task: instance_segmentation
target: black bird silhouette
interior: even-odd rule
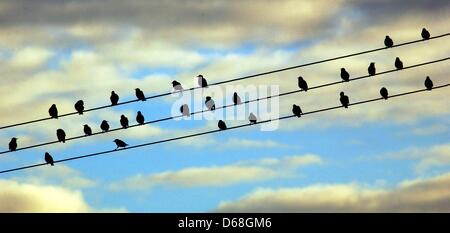
[[[380,90],[380,94],[386,101],[388,98],[388,90],[384,87],[383,86]]]
[[[373,62],[371,62],[368,68],[368,72],[370,76],[372,76],[376,74],[376,72],[375,63]]]
[[[206,88],[208,85],[206,80],[203,76],[203,74],[202,76],[201,74],[197,76],[198,80],[198,83],[199,87]]]
[[[119,100],[119,96],[113,91],[112,90],[110,98],[111,102],[111,105],[117,105]]]
[[[120,119],[120,123],[121,125],[124,129],[129,127],[129,122],[127,117],[123,115],[121,115]]]
[[[430,33],[426,30],[428,29],[423,28],[421,34],[421,35],[424,40],[428,40],[430,37]]]
[[[74,106],[77,112],[81,115],[83,114],[84,108],[84,104],[83,100],[80,100],[76,102]]]
[[[344,69],[346,68],[341,68],[341,72],[340,75],[343,81],[348,82],[350,77],[349,73]]]
[[[57,137],[59,142],[61,142],[65,143],[65,139],[66,135],[63,129],[57,129],[57,133],[56,131]]]
[[[46,163],[52,165],[50,166],[54,166],[54,161],[52,156],[47,152],[46,151],[45,156],[44,158]]]
[[[428,90],[432,90],[433,86],[433,82],[432,81],[429,77],[430,76],[427,76],[425,81],[424,84],[427,89]]]
[[[58,111],[56,105],[57,104],[52,104],[48,111],[50,116],[52,117],[50,118],[54,118],[57,119],[58,117]]]
[[[304,77],[300,76],[298,78],[298,87],[304,91],[307,92],[308,88],[308,84],[307,83],[303,78]]]
[[[175,80],[173,81],[172,82],[172,83],[174,90],[178,91],[182,91],[183,89],[182,85],[177,81]]]
[[[143,113],[142,115],[141,111],[139,111],[137,112],[136,121],[141,125],[143,125],[145,123],[145,119]]]
[[[395,67],[398,69],[403,69],[403,62],[398,58],[400,57],[396,57],[395,63]]]
[[[15,151],[17,148],[17,138],[13,137],[9,143],[9,150],[11,151]]]
[[[394,44],[393,40],[387,35],[385,38],[384,42],[385,46],[389,48],[393,46]]]
[[[294,105],[296,104],[293,104],[292,111],[295,116],[300,117],[301,117],[302,111],[300,107],[301,106]]]
[[[135,91],[136,97],[139,99],[137,100],[146,101],[145,95],[144,95],[143,91],[142,91],[138,88],[136,88]]]
[[[227,128],[227,127],[224,121],[220,120],[219,119],[218,126],[220,130],[226,130]]]
[[[188,117],[190,116],[190,112],[189,107],[187,104],[183,104],[180,108],[180,112],[181,112],[183,116],[188,116]]]
[[[346,108],[348,108],[349,102],[349,97],[344,94],[344,92],[340,92],[340,101],[342,105]]]
[[[103,132],[107,132],[108,131],[110,127],[108,123],[108,121],[104,120],[103,120],[100,126],[100,128],[101,128]]]
[[[252,113],[250,113],[248,119],[249,120],[251,124],[255,124],[257,121],[257,117]]]
[[[234,105],[242,104],[241,103],[241,99],[237,93],[235,92],[234,91],[233,97],[233,101]]]
[[[123,141],[119,139],[116,139],[112,142],[116,142],[115,143],[117,147],[115,150],[119,149],[121,147],[125,147],[129,145]]]
[[[86,123],[84,126],[83,132],[84,130],[85,135],[88,135],[86,136],[92,135],[92,130]]]
[[[207,96],[205,102],[205,104],[208,109],[209,110],[214,111],[215,109],[215,103],[213,99],[209,96]]]

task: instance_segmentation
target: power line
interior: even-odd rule
[[[245,76],[237,78],[231,79],[209,84],[208,86],[212,86],[253,78],[266,75],[285,71],[318,64],[332,61],[351,57],[379,51],[386,49],[394,48],[417,43],[445,37],[450,35],[450,33],[443,34],[431,37],[427,40],[421,39],[402,43],[394,45],[390,48],[386,47],[382,47],[350,54],[335,57],[317,61],[302,64],[278,69],[260,73]],[[45,117],[47,118],[42,118],[8,125],[0,127],[0,130],[13,127],[34,123],[49,120],[54,118],[51,117]],[[84,110],[83,112],[87,112],[94,111],[115,106],[123,105],[140,101],[137,99],[126,101],[113,105],[106,105]],[[145,99],[150,99],[162,97],[177,93],[182,91],[177,91],[173,92],[168,92],[147,97]],[[74,112],[58,115],[59,118],[78,114],[78,112]],[[191,87],[193,88],[182,90],[184,91],[191,91],[202,88],[200,87]]]
[[[402,70],[393,69],[377,73],[374,75],[366,75],[353,78],[348,81],[354,81],[368,78],[374,76],[395,72],[418,67],[440,62],[445,61],[450,59],[450,57],[445,58],[439,59],[427,62],[415,64],[410,66],[405,66]],[[297,93],[304,91],[299,89],[292,91],[286,92],[275,95],[244,101],[236,105],[241,105],[246,104],[276,97],[280,97]],[[61,143],[57,140],[53,141],[32,145],[30,146],[20,147],[13,151],[8,150],[0,152],[0,155],[33,148],[54,144]],[[65,141],[69,141],[93,136],[112,132],[127,129],[122,127],[117,127],[119,128],[112,129],[105,132],[102,131],[93,133],[90,135],[82,135],[69,138],[66,138]],[[154,120],[146,122],[143,124],[135,124],[128,127],[129,128],[160,122],[183,117],[183,115],[177,115],[179,116],[168,117]],[[307,90],[312,90],[343,83],[346,81],[336,81],[338,82],[333,82],[311,87]],[[237,106],[233,104],[225,105],[220,107],[216,107],[216,110]],[[191,112],[190,115],[200,114],[201,113],[208,112],[211,110],[201,110],[196,112]]]
[[[137,148],[158,144],[166,142],[179,140],[187,138],[193,137],[220,132],[220,131],[224,131],[246,127],[259,124],[267,123],[272,121],[276,121],[288,119],[296,117],[295,115],[287,115],[279,118],[266,120],[257,122],[253,124],[243,124],[235,126],[230,127],[226,130],[220,130],[220,129],[208,131],[187,135],[172,138],[141,144],[136,145],[117,150],[111,150],[93,153],[80,156],[76,156],[54,161],[54,163],[60,163],[68,161],[74,160],[106,154]],[[30,169],[35,167],[44,166],[48,163],[40,163],[36,164],[0,171],[0,173],[7,173],[20,170]],[[344,107],[340,105],[337,106],[315,110],[303,113],[302,115],[308,115],[332,110]],[[408,95],[426,91],[429,89],[420,89],[412,91],[405,92],[389,96],[390,100],[392,98]],[[384,98],[380,97],[378,98],[374,98],[348,104],[351,106],[363,104],[382,100],[384,102]],[[431,88],[433,89],[437,89],[446,87],[450,86],[450,83]]]

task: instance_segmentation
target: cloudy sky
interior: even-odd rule
[[[249,127],[83,159],[4,174],[0,174],[0,212],[229,212],[252,211],[275,212],[341,212],[378,211],[385,212],[450,211],[450,89],[444,88],[414,95],[281,121],[275,130],[263,132],[259,126]],[[55,103],[61,113],[72,112],[74,103],[83,98],[86,108],[109,104],[110,91],[115,90],[123,101],[134,99],[134,89],[140,87],[147,96],[172,91],[171,81],[176,79],[186,87],[195,87],[197,74],[203,74],[210,83],[384,46],[384,37],[389,34],[396,44],[419,39],[422,28],[427,28],[432,36],[449,33],[450,5],[447,1],[255,1],[222,1],[66,0],[6,0],[0,2],[0,126],[45,117],[51,104]],[[437,39],[229,84],[247,87],[266,87],[273,85],[283,92],[297,89],[296,79],[300,74],[312,86],[339,81],[340,67],[345,67],[353,77],[366,75],[369,62],[375,62],[378,71],[391,70],[396,57],[400,57],[406,66],[448,57],[450,53],[449,37]],[[172,120],[61,143],[0,155],[0,170],[42,162],[44,153],[49,152],[58,159],[114,149],[113,139],[119,138],[133,145],[214,129],[217,121],[230,113],[222,110],[199,120]],[[281,116],[290,114],[292,104],[299,104],[304,112],[339,105],[339,92],[343,91],[354,101],[378,97],[380,87],[385,86],[391,94],[420,89],[426,76],[430,76],[436,85],[449,84],[448,61],[305,92],[280,98],[278,111]],[[180,96],[174,95],[58,119],[0,130],[0,151],[6,151],[11,137],[18,137],[19,147],[55,140],[55,130],[62,127],[69,137],[83,135],[83,124],[89,124],[97,133],[101,120],[108,120],[113,128],[119,127],[120,115],[125,114],[133,124],[137,111],[141,111],[149,121],[170,116]],[[202,102],[202,96],[212,95],[218,107],[231,102],[231,95],[219,96],[212,87],[191,100]],[[258,110],[260,119],[267,119],[267,103]],[[228,126],[238,125],[244,121],[227,119]],[[223,85],[220,90],[236,88]]]

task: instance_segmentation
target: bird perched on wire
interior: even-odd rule
[[[174,80],[173,82],[172,80],[173,89],[176,91],[183,91],[183,87],[182,86],[178,81]]]
[[[430,38],[430,34],[427,29],[423,28],[421,34],[421,35],[424,40],[428,40]]]
[[[180,112],[181,112],[183,116],[188,116],[188,117],[190,116],[190,112],[189,107],[187,104],[183,104],[180,108]]]
[[[250,124],[256,124],[257,120],[257,117],[252,113],[250,113],[248,119],[250,122]]]
[[[340,92],[340,101],[343,107],[344,106],[346,108],[348,108],[349,104],[349,97],[344,94],[344,92]]]
[[[9,150],[11,151],[15,151],[17,148],[17,138],[13,137],[9,143]]]
[[[115,150],[119,149],[121,147],[125,148],[125,147],[129,145],[123,141],[119,139],[116,139],[112,142],[116,142],[115,143],[117,147]]]
[[[301,118],[302,111],[300,107],[301,106],[298,106],[294,104],[293,105],[292,110],[293,114],[299,118],[300,116]]]
[[[429,76],[427,76],[425,80],[424,84],[427,89],[428,90],[432,90],[433,86],[433,83]]]
[[[135,89],[135,94],[138,100],[145,101],[146,101],[146,98],[143,92],[143,91],[138,88]]]
[[[393,47],[394,43],[392,39],[387,35],[386,36],[384,42],[385,46],[389,48]]]
[[[368,72],[370,76],[372,76],[376,74],[376,72],[375,63],[373,62],[371,62],[368,68]]]
[[[129,126],[129,122],[127,117],[123,115],[121,115],[120,119],[120,123],[123,128],[128,128]]]
[[[203,74],[202,76],[201,74],[197,76],[198,80],[198,83],[199,87],[206,88],[208,85],[206,80],[203,76]]]
[[[84,104],[83,100],[80,100],[76,102],[74,106],[76,111],[81,115],[83,114],[84,108]]]
[[[103,120],[100,126],[100,128],[101,128],[103,132],[105,132],[109,131],[110,125],[109,127],[108,121],[104,120]]]
[[[388,98],[388,90],[384,87],[383,86],[380,90],[380,94],[386,101]]]
[[[224,121],[220,120],[219,119],[218,126],[220,130],[226,130],[227,128],[227,127]]]
[[[344,69],[346,68],[341,68],[341,72],[340,74],[341,78],[343,81],[348,82],[350,77],[349,73]]]
[[[142,115],[141,111],[139,111],[137,112],[136,121],[139,123],[137,124],[143,125],[145,123],[145,119],[143,113]]]
[[[65,139],[66,135],[63,129],[57,129],[57,133],[56,131],[57,137],[59,142],[61,142],[65,143]]]
[[[46,151],[44,158],[46,163],[52,165],[50,166],[54,166],[54,161],[52,156],[47,152]]]
[[[111,100],[111,105],[117,105],[119,100],[119,96],[113,91],[111,91],[110,102]]]
[[[86,124],[85,123],[83,130],[86,136],[88,136],[92,135],[92,129]]]
[[[237,93],[235,92],[234,91],[233,97],[233,101],[234,105],[238,105],[241,104],[241,99]]]
[[[302,90],[306,92],[307,92],[308,88],[308,84],[307,83],[303,78],[304,77],[300,76],[298,78],[298,87]]]
[[[50,116],[52,117],[50,118],[54,118],[57,119],[58,117],[58,111],[56,105],[57,104],[52,104],[48,111]]]
[[[215,103],[213,99],[209,96],[207,96],[205,102],[205,104],[208,109],[209,110],[214,111],[215,109]]]
[[[398,58],[400,57],[396,57],[395,64],[395,66],[398,70],[403,69],[403,62]]]

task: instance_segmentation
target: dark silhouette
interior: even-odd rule
[[[349,104],[349,97],[344,94],[344,92],[340,92],[340,101],[342,105],[346,108],[348,108]]]
[[[183,87],[182,86],[178,81],[174,80],[173,82],[172,80],[172,83],[174,90],[179,91],[183,91]]]
[[[198,79],[198,83],[199,87],[206,88],[208,85],[206,79],[202,76],[204,75],[198,75],[197,77]]]
[[[120,119],[120,123],[123,128],[125,129],[129,127],[129,122],[127,117],[123,115],[121,115]]]
[[[145,95],[144,95],[143,91],[142,91],[138,88],[136,88],[135,91],[136,96],[138,100],[145,101],[146,101]]]
[[[112,90],[110,98],[111,102],[111,105],[117,105],[119,100],[119,96],[113,91]]]
[[[145,119],[142,113],[140,112],[142,111],[138,111],[137,113],[136,120],[138,123],[138,124],[143,125],[145,123]]]
[[[109,131],[110,125],[109,127],[108,121],[104,120],[103,120],[100,126],[100,128],[101,128],[103,132],[105,132]]]
[[[241,99],[237,93],[235,92],[234,91],[233,97],[233,101],[234,105],[242,104],[241,103]]]
[[[421,35],[424,40],[428,40],[430,37],[430,33],[426,30],[428,29],[423,28],[421,34]]]
[[[248,119],[250,122],[250,124],[255,124],[257,121],[257,117],[252,113],[250,113]]]
[[[215,109],[215,103],[213,99],[209,96],[207,96],[205,102],[205,104],[208,109],[209,110],[214,111]]]
[[[370,64],[368,68],[368,72],[370,76],[372,76],[376,74],[376,72],[375,63],[373,62],[371,63]]]
[[[433,82],[432,81],[429,77],[430,76],[427,76],[425,81],[424,84],[427,89],[428,90],[432,90],[433,86]]]
[[[388,90],[384,87],[383,86],[380,90],[380,94],[386,101],[388,98]]]
[[[350,77],[349,73],[344,69],[346,68],[341,68],[341,72],[340,75],[343,81],[348,82]]]
[[[52,117],[50,118],[54,118],[57,119],[58,117],[58,111],[56,105],[57,104],[52,104],[48,111],[50,116]]]
[[[395,66],[398,70],[403,69],[403,62],[398,58],[400,57],[396,57],[395,64]]]
[[[220,120],[219,119],[218,126],[220,130],[226,130],[227,128],[227,127],[224,121]]]
[[[65,143],[65,139],[66,135],[63,129],[57,129],[57,133],[56,131],[57,137],[59,142],[61,142]]]
[[[295,116],[300,117],[301,117],[302,111],[300,107],[301,106],[294,105],[296,104],[293,104],[292,111]]]
[[[188,116],[188,117],[190,116],[190,112],[189,107],[187,104],[183,104],[180,108],[180,112],[181,112],[183,116]]]
[[[307,83],[303,78],[304,77],[300,76],[298,78],[298,87],[304,91],[307,92],[308,88],[308,84]]]
[[[119,149],[120,147],[124,147],[124,148],[129,145],[123,141],[119,139],[116,139],[112,142],[116,142],[115,143],[117,147],[115,150]]]
[[[15,151],[17,148],[17,138],[13,137],[9,143],[9,150],[11,151]]]
[[[84,108],[84,104],[83,100],[80,100],[76,102],[74,106],[77,112],[81,115],[83,114]]]
[[[84,126],[83,132],[84,130],[85,135],[88,135],[86,136],[92,135],[92,130],[86,123]]]
[[[386,47],[391,48],[394,44],[393,40],[387,35],[385,38],[384,43]]]
[[[54,166],[54,161],[52,156],[47,152],[46,151],[45,156],[44,158],[46,163],[52,165],[50,166]]]

